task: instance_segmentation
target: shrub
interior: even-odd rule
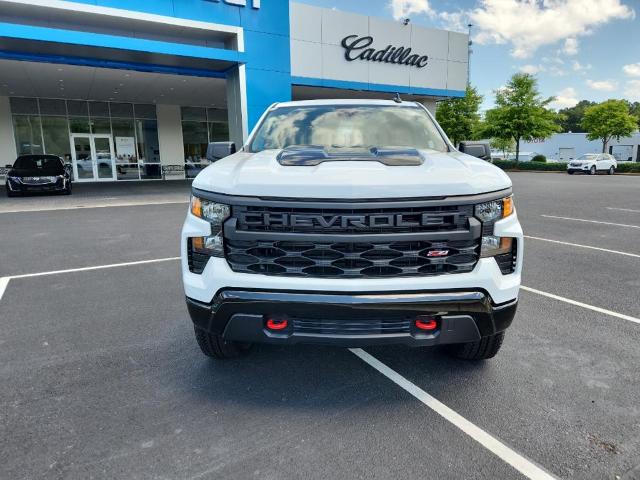
[[[545,156],[541,154],[537,154],[530,160],[533,162],[547,163],[547,160]]]
[[[616,171],[622,173],[640,173],[640,163],[625,162],[623,163],[618,163],[618,167],[617,167]]]
[[[504,170],[517,170],[540,171],[565,171],[567,167],[567,163],[555,163],[529,162],[521,162],[517,163],[513,161],[495,160],[493,163]]]

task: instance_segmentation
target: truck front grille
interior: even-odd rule
[[[479,259],[481,224],[473,216],[473,205],[423,205],[410,201],[384,204],[380,207],[353,208],[350,204],[307,206],[302,201],[291,207],[284,200],[275,206],[271,204],[256,206],[232,206],[232,217],[224,225],[225,258],[234,272],[321,278],[364,278],[410,276],[428,276],[472,272]]]
[[[285,241],[228,241],[226,245],[227,259],[232,269],[237,272],[316,277],[381,277],[411,275],[433,275],[469,272],[473,270],[478,259],[478,249],[477,240],[462,242],[427,242],[423,241],[380,243],[320,243]],[[443,252],[448,251],[447,256],[433,257],[431,252]]]

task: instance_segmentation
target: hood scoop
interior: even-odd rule
[[[355,161],[378,162],[388,166],[418,166],[423,164],[424,160],[417,149],[401,147],[374,147],[369,149],[365,148],[327,148],[323,146],[308,145],[310,146],[291,146],[284,149],[277,155],[277,161],[283,166],[316,166],[322,163],[337,161]]]

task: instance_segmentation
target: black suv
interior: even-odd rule
[[[70,174],[63,161],[60,157],[53,155],[24,155],[18,157],[13,165],[7,165],[8,170],[6,177],[6,192],[9,197],[28,192],[56,192],[66,194],[71,194],[72,188],[72,184]]]

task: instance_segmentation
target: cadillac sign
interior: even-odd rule
[[[412,53],[412,48],[403,46],[397,47],[388,44],[386,48],[377,50],[371,47],[374,41],[373,37],[366,36],[351,35],[343,38],[341,44],[345,51],[345,59],[350,62],[357,60],[412,66],[419,68],[424,68],[428,63],[428,56]]]

